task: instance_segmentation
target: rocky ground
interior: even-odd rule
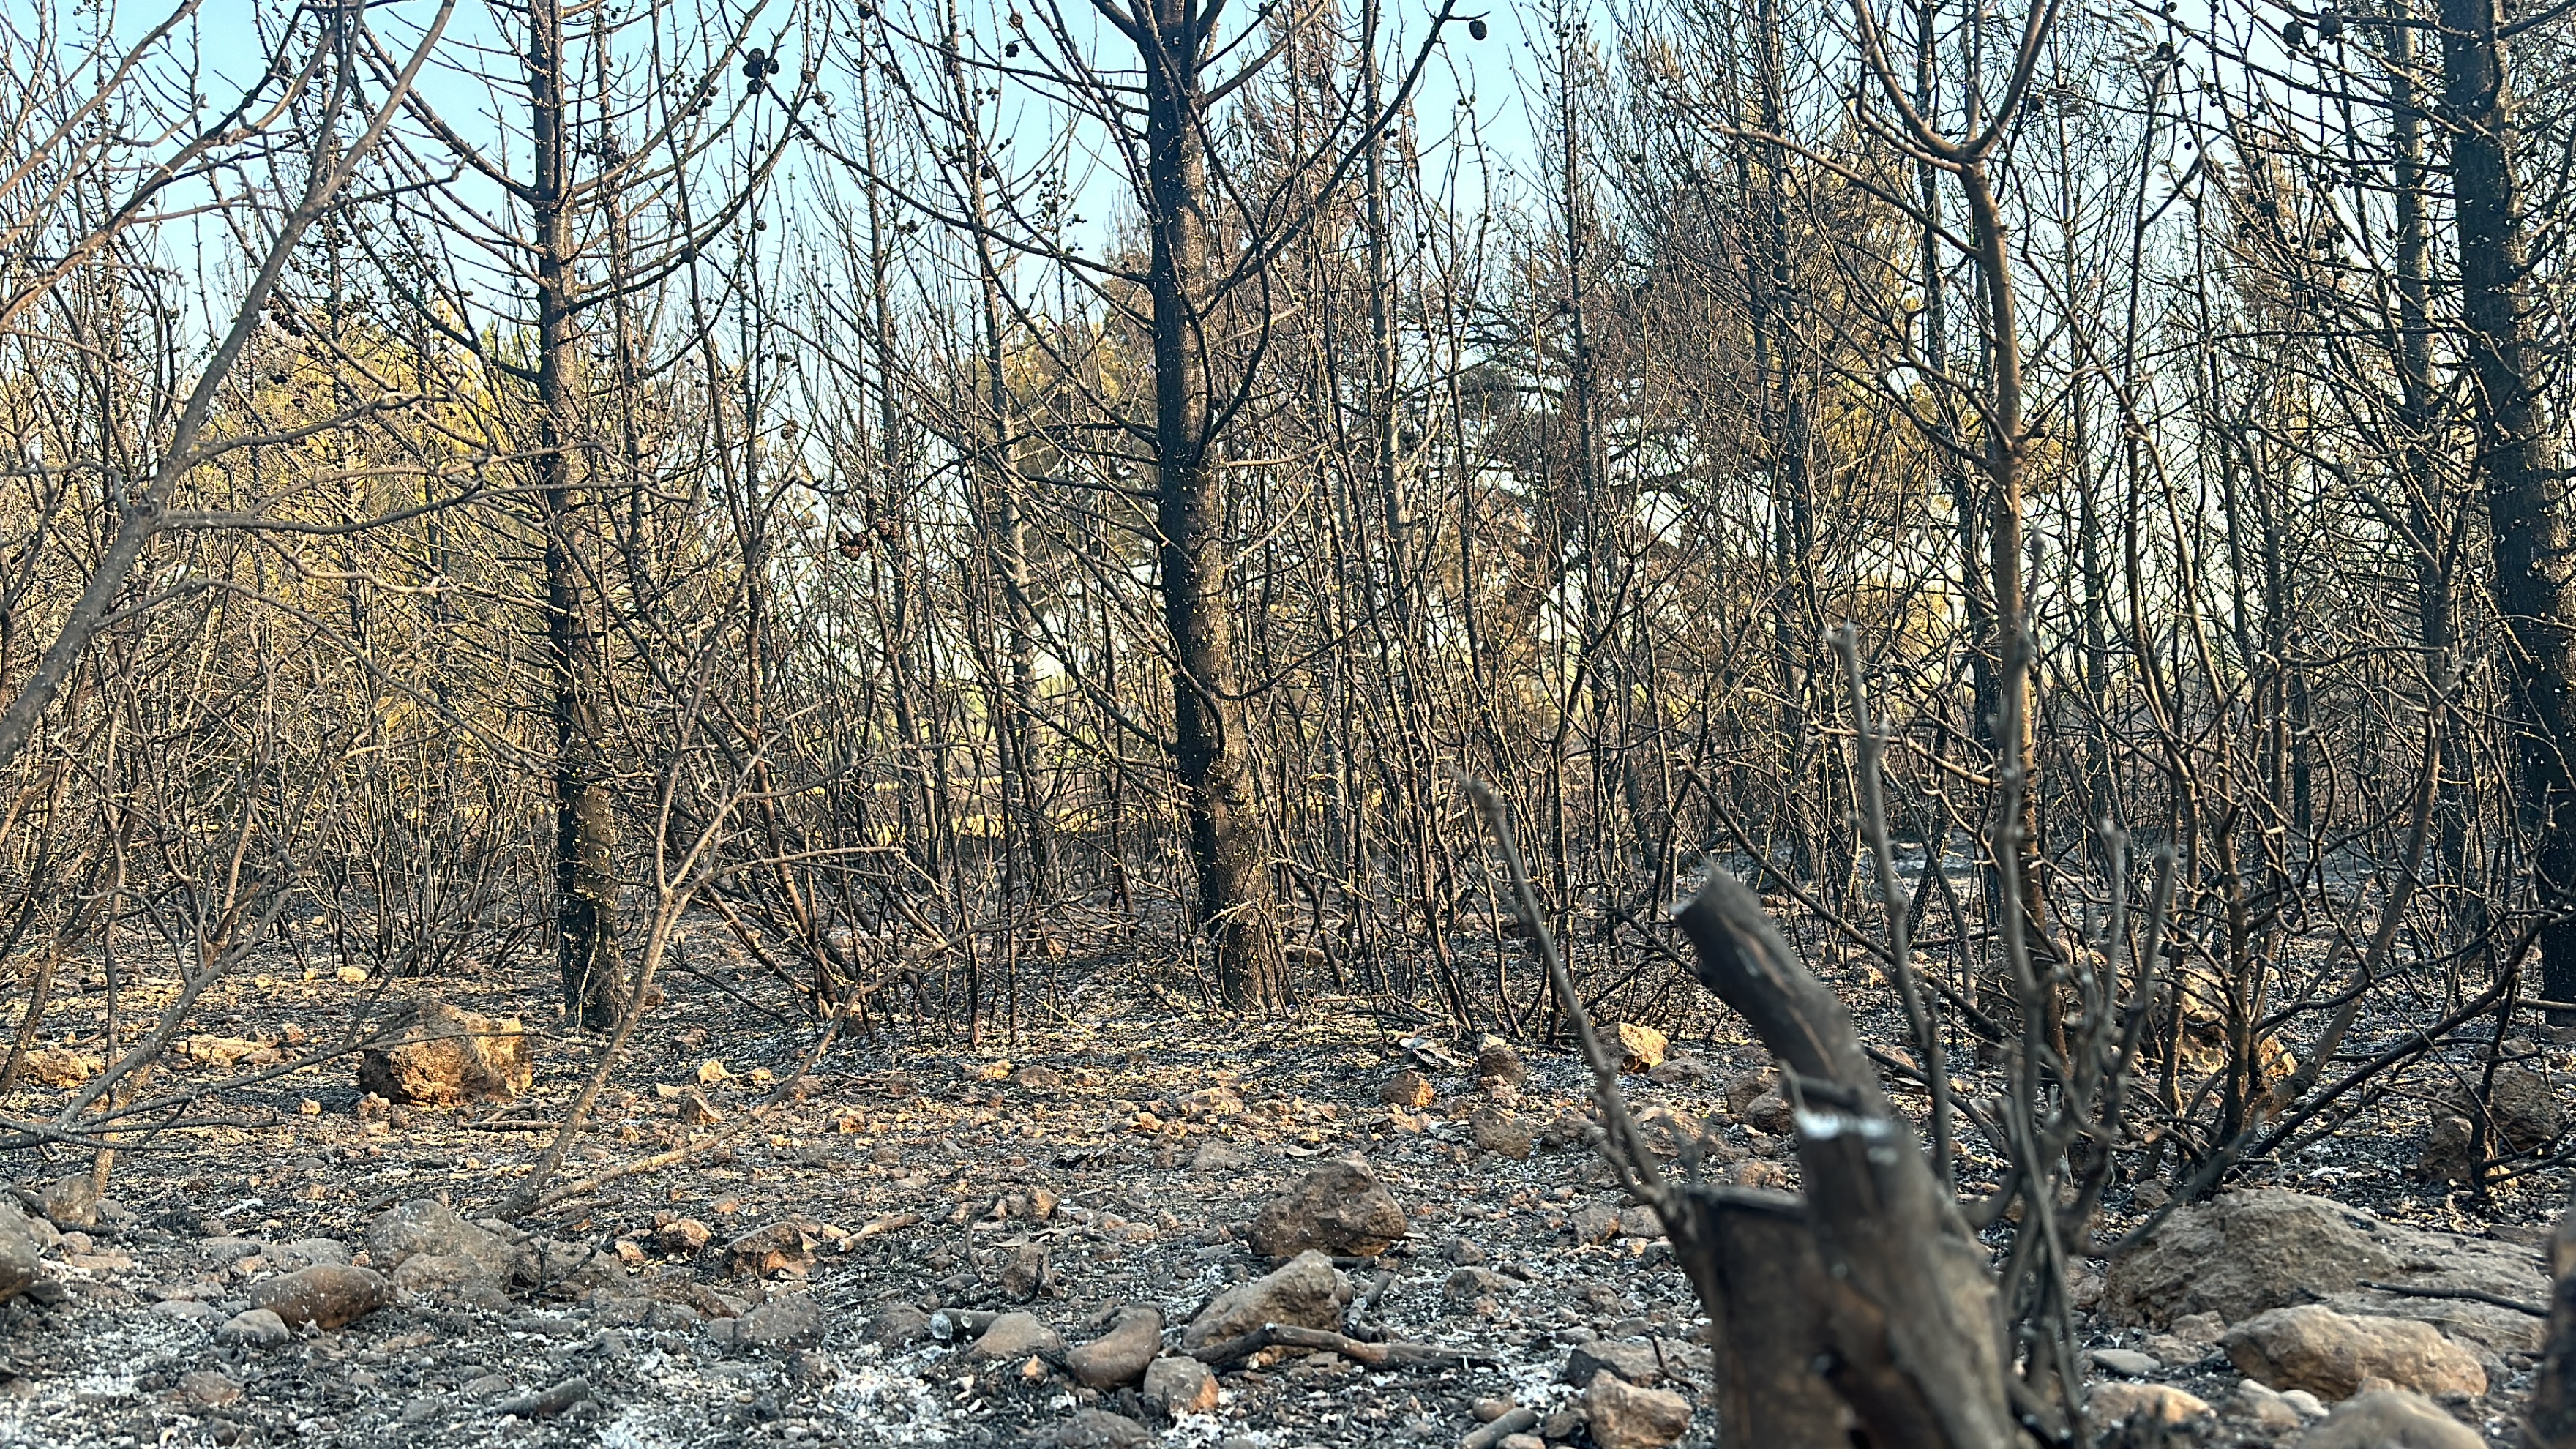
[[[788,997],[751,971],[676,975],[563,1178],[696,1143],[702,1151],[507,1225],[486,1219],[542,1149],[595,1047],[532,1031],[528,1089],[504,1106],[385,1107],[346,1058],[295,1068],[296,1056],[366,1016],[374,986],[288,969],[223,985],[200,1005],[194,1040],[150,1089],[197,1088],[188,1126],[127,1143],[103,1201],[62,1182],[87,1155],[14,1160],[32,1286],[0,1310],[0,1441],[40,1444],[1035,1444],[1605,1446],[1715,1443],[1705,1322],[1648,1213],[1624,1202],[1581,1140],[1585,1077],[1568,1055],[1504,1050],[1337,1002],[1246,1028],[1077,983],[1056,996],[1053,1019],[969,1047],[920,1028],[850,1036],[784,1088],[811,1042]],[[2266,1185],[2179,1213],[2154,1247],[2080,1283],[2104,1416],[2206,1444],[2383,1443],[2402,1419],[2503,1444],[2538,1341],[2542,1234],[2566,1200],[2555,1168],[2471,1205],[2410,1175],[2424,1110],[2411,1129],[2356,1127]],[[1749,1184],[1795,1185],[1784,1114],[1756,1047],[1720,1026],[1669,1048],[1632,1034],[1630,1096],[1665,1147],[1697,1142],[1706,1169]],[[533,982],[438,983],[460,1007],[497,1017],[543,998]],[[13,1115],[42,1117],[83,1071],[78,1038]],[[1300,1342],[1246,1340],[1263,1321],[1306,1325]],[[2569,1064],[2535,1046],[2525,1064],[2546,1077]]]

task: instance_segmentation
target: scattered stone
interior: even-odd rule
[[[837,1364],[830,1356],[813,1350],[800,1350],[791,1355],[789,1362],[790,1376],[799,1383],[818,1387],[828,1385],[836,1381],[840,1372]]]
[[[1175,1415],[1213,1413],[1219,1402],[1219,1387],[1215,1374],[1195,1357],[1167,1356],[1153,1359],[1143,1370],[1141,1394],[1147,1401],[1160,1404],[1166,1412]]]
[[[1154,1437],[1144,1426],[1119,1414],[1095,1408],[1079,1409],[1066,1421],[1055,1429],[1045,1442],[1059,1449],[1128,1449],[1151,1442]]]
[[[290,1336],[290,1330],[280,1314],[261,1306],[238,1313],[215,1330],[215,1337],[218,1343],[242,1345],[252,1347],[266,1347],[285,1342]]]
[[[2278,1433],[2301,1428],[2307,1421],[2282,1395],[2257,1381],[2245,1380],[2240,1383],[2227,1408],[2229,1415],[2251,1421],[2256,1427]]]
[[[2293,1389],[2280,1393],[2281,1400],[2304,1418],[2311,1420],[2324,1417],[2329,1410],[2315,1394],[2303,1389]]]
[[[585,1379],[575,1378],[564,1381],[544,1390],[506,1400],[495,1406],[493,1411],[496,1416],[530,1419],[557,1417],[591,1396],[590,1387]]]
[[[44,1086],[60,1089],[77,1088],[103,1069],[104,1063],[101,1057],[58,1047],[42,1047],[28,1052],[22,1061],[22,1074],[25,1079]]]
[[[725,1246],[724,1254],[734,1276],[766,1278],[782,1273],[803,1274],[811,1269],[817,1244],[798,1222],[789,1221],[773,1222],[740,1236]]]
[[[825,1327],[824,1316],[818,1302],[807,1293],[788,1293],[751,1308],[734,1318],[715,1320],[709,1335],[719,1342],[751,1347],[810,1346],[821,1343]]]
[[[1666,1059],[1670,1043],[1664,1033],[1655,1028],[1637,1023],[1621,1022],[1615,1028],[1617,1044],[1622,1054],[1621,1071],[1628,1073],[1644,1073],[1659,1065]]]
[[[2453,1113],[2437,1116],[2420,1150],[2413,1174],[2420,1180],[2428,1182],[2467,1182],[2473,1179],[2478,1163],[2475,1128],[2468,1118]]]
[[[1024,1312],[998,1314],[969,1350],[969,1358],[987,1361],[1013,1361],[1032,1357],[1051,1358],[1062,1354],[1063,1344],[1059,1335],[1031,1314]]]
[[[1724,1090],[1729,1113],[1740,1118],[1752,1101],[1775,1088],[1778,1078],[1776,1069],[1764,1068],[1743,1073],[1731,1079]]]
[[[186,1322],[210,1323],[225,1316],[214,1305],[201,1299],[175,1298],[155,1303],[149,1311],[152,1315]]]
[[[1193,1171],[1205,1173],[1238,1173],[1249,1169],[1255,1164],[1251,1154],[1211,1137],[1203,1141],[1190,1158],[1189,1166]]]
[[[1489,1106],[1476,1108],[1468,1117],[1469,1135],[1477,1147],[1493,1154],[1518,1160],[1526,1160],[1534,1150],[1530,1129],[1508,1111]]]
[[[701,1091],[695,1088],[690,1088],[681,1093],[677,1113],[681,1121],[687,1126],[709,1126],[723,1121],[722,1114],[715,1109]]]
[[[1268,1276],[1233,1287],[1217,1295],[1182,1332],[1181,1347],[1192,1351],[1251,1332],[1266,1323],[1337,1329],[1343,1303],[1348,1301],[1351,1287],[1324,1252],[1308,1249]]]
[[[1011,1249],[1011,1256],[1000,1275],[1000,1285],[1007,1294],[1025,1301],[1036,1296],[1049,1285],[1051,1274],[1049,1252],[1041,1243],[1020,1243]]]
[[[228,1066],[243,1063],[254,1065],[273,1064],[280,1059],[271,1043],[249,1039],[198,1034],[186,1037],[176,1044],[175,1055],[181,1060],[207,1065]]]
[[[911,1302],[895,1302],[881,1309],[869,1319],[862,1332],[867,1341],[888,1349],[899,1349],[909,1347],[931,1337],[930,1314]]]
[[[1563,1149],[1585,1144],[1593,1128],[1593,1124],[1581,1114],[1571,1111],[1559,1111],[1539,1133],[1539,1144],[1551,1149]]]
[[[1647,1074],[1651,1080],[1659,1084],[1673,1086],[1687,1086],[1699,1084],[1712,1074],[1712,1068],[1701,1059],[1685,1056],[1673,1056],[1650,1070]]]
[[[516,1268],[516,1252],[509,1240],[499,1233],[466,1220],[435,1199],[415,1199],[383,1213],[368,1228],[363,1241],[371,1264],[379,1270],[398,1268],[416,1256],[460,1258],[474,1264],[482,1275],[496,1282],[506,1281]]]
[[[1430,1106],[1436,1096],[1431,1083],[1423,1074],[1409,1067],[1395,1072],[1381,1090],[1380,1096],[1383,1103],[1396,1107],[1417,1110]]]
[[[1620,1223],[1618,1209],[1598,1202],[1582,1204],[1573,1209],[1568,1218],[1568,1228],[1577,1246],[1607,1243],[1617,1234]]]
[[[1615,1235],[1620,1238],[1653,1241],[1664,1237],[1662,1222],[1654,1207],[1642,1204],[1620,1210]]]
[[[2361,1394],[2336,1407],[2328,1416],[2296,1441],[2296,1449],[2482,1449],[2484,1438],[2420,1395],[2394,1389]]]
[[[1406,1215],[1363,1156],[1352,1154],[1313,1171],[1260,1211],[1251,1228],[1250,1241],[1255,1253],[1285,1259],[1315,1248],[1334,1255],[1375,1256],[1403,1237],[1407,1228]]]
[[[693,1255],[703,1250],[712,1238],[712,1230],[705,1224],[693,1218],[678,1218],[656,1227],[652,1235],[654,1246],[667,1255],[680,1256]]]
[[[209,1370],[195,1370],[182,1375],[178,1384],[179,1389],[192,1403],[205,1408],[222,1408],[239,1402],[244,1395],[240,1385],[221,1373]]]
[[[2397,1387],[2427,1394],[2459,1392],[2477,1396],[2487,1391],[2487,1375],[2476,1357],[2428,1324],[2413,1320],[2344,1315],[2317,1304],[2269,1310],[2231,1328],[2222,1343],[2240,1372],[2278,1389],[2307,1389],[2326,1399],[2342,1399],[2361,1391],[2364,1378],[2378,1377]]]
[[[1679,1439],[1689,1426],[1692,1412],[1687,1398],[1671,1391],[1633,1386],[1606,1369],[1594,1376],[1582,1397],[1591,1436],[1598,1449],[1658,1449]]]
[[[2089,1386],[2086,1405],[2096,1419],[2103,1424],[2123,1423],[2179,1426],[2211,1415],[2213,1411],[2203,1399],[2170,1385],[2119,1381],[2102,1381]]]
[[[1076,1348],[1066,1356],[1066,1367],[1076,1381],[1089,1388],[1110,1389],[1137,1382],[1160,1349],[1164,1315],[1152,1305],[1121,1308],[1108,1333]]]
[[[2130,1378],[2142,1378],[2161,1370],[2162,1364],[2155,1356],[2137,1350],[2111,1348],[2091,1350],[2090,1355],[2091,1361],[2104,1371]]]
[[[42,1275],[42,1247],[33,1226],[14,1201],[0,1196],[0,1303],[14,1298],[37,1283]]]
[[[2518,1152],[2534,1151],[2556,1140],[2566,1128],[2566,1118],[2551,1080],[2543,1073],[2523,1068],[2508,1067],[2497,1070],[2489,1097],[2490,1118],[2501,1147]]]
[[[1730,1165],[1722,1175],[1725,1181],[1735,1186],[1774,1191],[1788,1191],[1791,1187],[1791,1178],[1787,1169],[1774,1161],[1750,1160]]]
[[[57,1228],[63,1230],[87,1230],[98,1226],[100,1196],[91,1171],[83,1170],[57,1179],[43,1189],[38,1204],[39,1210]]]
[[[1481,1397],[1470,1404],[1470,1411],[1479,1423],[1489,1424],[1499,1419],[1516,1407],[1512,1397]]]
[[[1738,1115],[1746,1125],[1758,1131],[1785,1138],[1795,1129],[1795,1112],[1790,1103],[1777,1091],[1768,1091],[1750,1101]]]
[[[2232,1323],[2273,1308],[2350,1290],[2364,1279],[2385,1279],[2396,1275],[2400,1260],[2355,1221],[2355,1212],[2328,1200],[2278,1189],[2249,1189],[2224,1194],[2210,1202],[2178,1210],[2144,1246],[2113,1261],[2106,1278],[2103,1306],[2114,1322],[2164,1324],[2186,1313],[2215,1312]]]
[[[473,1306],[500,1310],[509,1307],[509,1299],[500,1282],[479,1261],[462,1255],[416,1253],[402,1259],[390,1274],[391,1285],[398,1294],[457,1301]]]
[[[1650,1340],[1597,1338],[1572,1347],[1562,1378],[1568,1384],[1589,1385],[1597,1375],[1605,1371],[1639,1387],[1654,1387],[1665,1378],[1665,1364],[1656,1344]]]
[[[2187,1343],[2214,1347],[2220,1343],[2226,1328],[2226,1321],[2218,1314],[2211,1311],[2177,1316],[2168,1326],[2168,1332]]]
[[[324,1263],[253,1283],[247,1295],[257,1308],[268,1310],[290,1327],[311,1323],[327,1329],[341,1328],[391,1301],[391,1286],[383,1276],[370,1269]]]
[[[1481,1400],[1477,1411],[1482,1418],[1482,1405],[1489,1403],[1499,1406],[1494,1416],[1483,1421],[1482,1426],[1459,1439],[1458,1449],[1496,1449],[1515,1440],[1533,1438],[1527,1432],[1539,1423],[1536,1411],[1530,1408],[1511,1405],[1509,1400]]]
[[[366,1049],[357,1074],[359,1088],[398,1104],[450,1104],[467,1101],[512,1100],[532,1083],[532,1056],[527,1036],[518,1018],[488,1018],[431,997],[414,1005],[392,1043]]]
[[[1498,1296],[1508,1288],[1507,1280],[1500,1274],[1488,1268],[1470,1265],[1455,1268],[1444,1280],[1442,1294],[1444,1301],[1454,1305],[1469,1305],[1481,1298]]]
[[[1487,1035],[1480,1040],[1475,1068],[1478,1081],[1489,1090],[1496,1086],[1517,1087],[1526,1081],[1528,1073],[1525,1063],[1510,1042],[1498,1036]]]

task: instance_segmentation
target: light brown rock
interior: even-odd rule
[[[988,1361],[1017,1361],[1033,1356],[1050,1358],[1062,1353],[1063,1345],[1060,1336],[1030,1313],[1012,1312],[998,1315],[968,1351],[970,1358]]]
[[[372,1265],[381,1271],[396,1269],[415,1256],[465,1259],[496,1282],[507,1281],[515,1266],[515,1251],[509,1240],[499,1233],[466,1220],[435,1199],[416,1199],[388,1210],[368,1226],[363,1242]]]
[[[2210,1311],[2233,1323],[2265,1310],[2348,1290],[2364,1279],[2387,1279],[2398,1271],[2400,1259],[2370,1229],[2353,1226],[2357,1215],[2332,1201],[2277,1189],[2248,1189],[2175,1212],[2146,1245],[2113,1261],[2106,1278],[2102,1306],[2113,1322],[2163,1325],[2182,1315]]]
[[[0,1196],[0,1302],[6,1302],[33,1286],[42,1276],[42,1249],[33,1226],[14,1201]]]
[[[2419,1152],[2413,1173],[2419,1180],[2430,1182],[2466,1182],[2472,1180],[2477,1164],[2475,1127],[2466,1117],[2454,1114],[2443,1114],[2436,1117]]]
[[[2404,1319],[2346,1316],[2315,1304],[2269,1310],[2232,1327],[2221,1342],[2239,1371],[2276,1389],[2306,1389],[2330,1401],[2361,1392],[2366,1378],[2377,1377],[2396,1387],[2428,1394],[2460,1392],[2476,1396],[2487,1391],[2487,1375],[2475,1356],[2426,1323]]]
[[[1155,1436],[1141,1424],[1112,1412],[1095,1408],[1078,1409],[1044,1441],[1055,1449],[1129,1449],[1150,1443]]]
[[[704,1249],[713,1236],[706,1224],[692,1218],[677,1218],[655,1228],[652,1236],[655,1246],[664,1253],[674,1255],[694,1254]]]
[[[1107,1334],[1073,1349],[1066,1357],[1066,1366],[1077,1382],[1095,1389],[1114,1388],[1137,1382],[1160,1348],[1163,1316],[1158,1307],[1136,1306],[1121,1309]]]
[[[45,1217],[59,1229],[84,1231],[97,1226],[100,1197],[92,1172],[84,1170],[58,1178],[45,1187],[41,1194],[39,1205]]]
[[[2483,1449],[2484,1439],[2421,1396],[2401,1391],[2381,1391],[2359,1395],[2338,1406],[2324,1419],[2294,1441],[2295,1449]]]
[[[183,1395],[195,1405],[206,1408],[221,1408],[239,1402],[244,1395],[240,1385],[222,1373],[209,1370],[196,1370],[181,1375],[178,1386]]]
[[[1621,1071],[1629,1073],[1644,1073],[1661,1064],[1668,1054],[1669,1042],[1664,1033],[1653,1027],[1631,1022],[1620,1022],[1615,1027],[1617,1043],[1622,1055]]]
[[[1419,1110],[1430,1105],[1435,1097],[1434,1089],[1428,1079],[1418,1071],[1408,1068],[1394,1073],[1381,1090],[1381,1101],[1388,1105],[1415,1110]]]
[[[2565,1128],[2566,1118],[2551,1079],[2540,1071],[2510,1067],[2497,1070],[2488,1102],[2497,1145],[2515,1151],[2533,1151],[2555,1140]]]
[[[1226,1290],[1211,1301],[1183,1331],[1182,1348],[1194,1350],[1243,1335],[1269,1323],[1335,1329],[1350,1292],[1347,1280],[1333,1268],[1330,1258],[1321,1251],[1308,1250],[1265,1277]]]
[[[391,1286],[384,1277],[370,1269],[343,1265],[320,1264],[251,1284],[247,1297],[257,1307],[271,1311],[290,1328],[310,1323],[329,1330],[342,1327],[390,1302]]]
[[[1757,1130],[1777,1136],[1788,1136],[1795,1128],[1795,1116],[1791,1104],[1775,1090],[1752,1099],[1738,1115],[1745,1124]]]
[[[1143,1369],[1141,1393],[1147,1400],[1161,1404],[1172,1415],[1212,1413],[1219,1404],[1219,1386],[1213,1372],[1198,1359],[1179,1356],[1155,1358]]]
[[[491,1018],[465,1011],[433,997],[416,1004],[393,1042],[365,1050],[358,1071],[359,1088],[400,1104],[450,1104],[468,1101],[508,1100],[526,1091],[532,1081],[532,1058],[528,1040],[518,1018]]]
[[[729,1242],[724,1250],[726,1260],[735,1276],[770,1277],[782,1273],[804,1273],[812,1267],[817,1243],[798,1222],[782,1221],[764,1225]]]
[[[1778,1079],[1776,1069],[1765,1068],[1742,1073],[1729,1080],[1725,1090],[1725,1096],[1729,1113],[1740,1118],[1752,1101],[1775,1088]]]
[[[474,1306],[498,1309],[507,1308],[509,1301],[502,1281],[474,1259],[460,1255],[415,1253],[395,1264],[388,1278],[396,1292],[427,1298],[452,1300]]]
[[[1479,1107],[1468,1115],[1468,1128],[1471,1139],[1480,1150],[1517,1160],[1526,1160],[1532,1153],[1534,1144],[1530,1129],[1512,1113],[1495,1107]]]
[[[1568,1218],[1568,1229],[1577,1245],[1588,1245],[1608,1242],[1618,1233],[1621,1216],[1616,1208],[1600,1203],[1585,1203],[1574,1208]]]
[[[27,1052],[21,1070],[25,1078],[40,1085],[61,1089],[77,1088],[104,1068],[103,1058],[58,1047],[41,1047]]]
[[[1679,1439],[1692,1420],[1689,1401],[1675,1392],[1631,1385],[1606,1369],[1596,1374],[1582,1395],[1592,1441],[1601,1449],[1658,1449]]]
[[[2178,1426],[2212,1415],[2212,1409],[2203,1399],[2170,1385],[2121,1381],[2098,1381],[2088,1388],[2086,1394],[2087,1407],[2098,1425],[2150,1423],[2163,1426]]]
[[[1385,1188],[1366,1159],[1355,1154],[1317,1168],[1263,1208],[1252,1225],[1249,1239],[1255,1253],[1284,1259],[1314,1248],[1333,1255],[1370,1256],[1383,1252],[1406,1233],[1407,1221],[1401,1206]]]

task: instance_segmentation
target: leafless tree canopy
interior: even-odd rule
[[[0,1093],[12,1143],[111,1151],[169,1104],[151,1074],[207,986],[279,942],[379,982],[542,967],[526,1014],[594,1035],[604,1082],[685,925],[727,937],[804,1001],[817,1033],[1009,1035],[1071,983],[1108,974],[1217,1014],[1377,1010],[1549,1041],[1603,1018],[1693,1024],[1736,1010],[1829,1108],[1918,1135],[1925,1171],[1873,1189],[1806,1162],[1815,1233],[1872,1190],[1950,1252],[2007,1223],[2001,1258],[1879,1309],[2003,1323],[1969,1400],[1846,1397],[1873,1426],[1928,1413],[1943,1443],[1993,1442],[2083,1413],[2065,1285],[2106,1195],[2150,1183],[2184,1201],[2329,1136],[2427,1055],[2576,1024],[2576,501],[2570,501],[2570,23],[2561,7],[2457,0],[2079,7],[2056,0],[1668,0],[1471,12],[1457,0],[685,0],[334,0],[143,11],[28,0],[0,26],[0,956],[16,993]],[[105,967],[104,1071],[59,1111],[10,1100],[33,1053],[69,1041],[56,982]],[[1727,1259],[1785,1221],[1739,1201],[1703,1223],[1707,1294]],[[2559,1166],[2478,1127],[2471,1188]],[[544,1202],[582,1111],[511,1207]]]

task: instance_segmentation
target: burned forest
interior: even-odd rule
[[[2516,0],[0,0],[0,1443],[36,1446],[1172,1446],[1176,1449],[2576,1449],[2576,9]]]

